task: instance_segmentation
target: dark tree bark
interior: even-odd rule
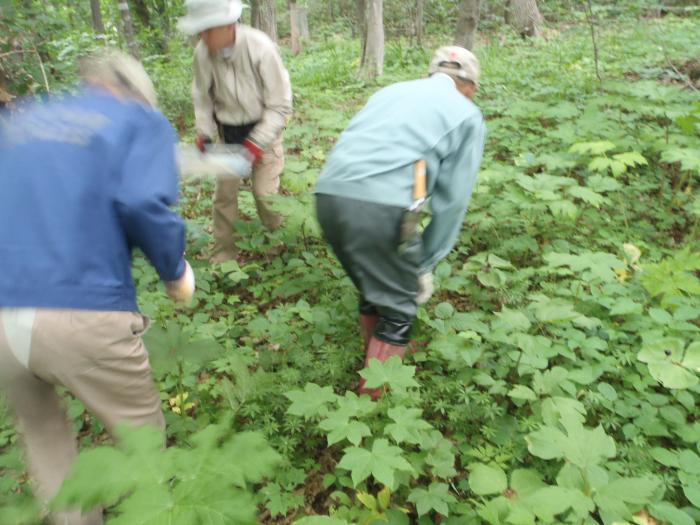
[[[357,24],[359,31],[360,39],[362,47],[361,50],[361,64],[365,63],[367,39],[367,0],[357,0]]]
[[[425,0],[416,0],[415,32],[416,42],[418,46],[422,46],[423,41],[424,29],[424,16]]]
[[[122,28],[130,53],[133,57],[139,58],[139,51],[129,7],[127,0],[117,0],[122,22]]]
[[[454,44],[470,50],[473,49],[479,21],[480,15],[481,0],[462,0],[460,5],[458,19],[454,39]]]
[[[151,28],[151,19],[149,10],[145,0],[130,0],[131,6],[134,14],[139,21],[142,27],[147,28]]]
[[[97,35],[105,35],[105,29],[102,17],[101,10],[101,5],[100,0],[90,0],[91,13],[92,25],[94,30]]]

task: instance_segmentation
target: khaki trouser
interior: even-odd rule
[[[65,387],[102,421],[110,434],[120,424],[165,426],[159,396],[154,384],[147,353],[141,337],[148,325],[148,320],[136,312],[103,312],[97,311],[0,308],[0,391],[6,394],[9,405],[16,417],[23,440],[30,474],[35,481],[38,496],[44,503],[56,494],[76,457],[77,447],[72,422],[68,421],[61,399],[56,392],[55,386]],[[96,508],[88,515],[81,515],[79,511],[51,514],[51,523],[58,525],[98,525],[102,523],[102,511]]]
[[[214,249],[211,262],[219,263],[236,258],[238,251],[234,234],[234,224],[238,219],[238,191],[241,182],[237,179],[221,179],[217,179],[214,200],[213,232],[214,240]],[[264,226],[269,230],[277,229],[282,223],[282,217],[273,210],[266,196],[278,194],[280,183],[280,176],[284,167],[284,155],[282,143],[282,137],[264,152],[263,156],[255,166],[251,177],[253,193],[259,217]]]

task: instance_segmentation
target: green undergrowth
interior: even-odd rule
[[[173,307],[153,272],[141,258],[134,268],[143,311],[155,321],[146,337],[168,422],[168,449],[163,450],[149,433],[134,433],[119,451],[102,445],[103,429],[72,399],[68,405],[86,450],[56,503],[109,506],[110,523],[296,523],[300,525],[387,524],[646,524],[691,525],[700,519],[700,278],[700,199],[700,97],[683,76],[683,65],[700,54],[696,19],[668,17],[631,24],[619,22],[599,32],[601,84],[596,77],[590,34],[586,26],[552,31],[535,42],[497,35],[476,50],[485,69],[478,101],[488,122],[489,137],[481,173],[458,245],[434,272],[439,291],[420,313],[414,332],[419,350],[405,359],[372,364],[363,374],[369,387],[384,387],[385,395],[376,403],[355,394],[363,358],[353,288],[317,232],[311,190],[331,145],[363,101],[382,84],[422,76],[431,53],[396,44],[387,49],[387,74],[378,85],[367,85],[357,78],[358,43],[339,39],[316,44],[288,62],[295,89],[295,114],[286,133],[285,195],[275,201],[287,218],[284,229],[268,235],[261,230],[250,192],[242,192],[244,218],[239,227],[242,260],[214,267],[207,263],[212,186],[208,183],[186,184],[181,209],[190,224],[188,252],[200,285],[193,308]],[[32,523],[33,510],[15,436],[5,415],[1,433],[0,523]],[[109,474],[108,483],[86,483],[96,469]],[[174,120],[178,109],[164,104]]]

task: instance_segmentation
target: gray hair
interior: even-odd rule
[[[155,89],[151,80],[140,62],[130,55],[115,49],[106,49],[90,55],[81,60],[80,67],[80,76],[88,83],[107,86],[115,90],[124,96],[135,99],[152,107],[156,107],[157,101]]]

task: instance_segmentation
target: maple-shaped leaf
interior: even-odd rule
[[[396,443],[405,443],[420,444],[423,431],[431,429],[431,425],[421,418],[422,410],[415,408],[409,408],[400,406],[388,409],[388,415],[394,422],[385,426],[385,433],[391,436]]]
[[[404,390],[411,387],[417,387],[418,383],[413,378],[415,371],[415,367],[402,364],[401,360],[398,356],[394,356],[383,363],[377,359],[370,359],[368,368],[360,371],[360,374],[366,381],[365,387],[370,389],[377,388],[387,385],[393,390]]]
[[[184,332],[181,326],[175,323],[169,323],[165,329],[154,325],[144,336],[144,341],[148,350],[149,358],[155,375],[159,377],[177,370],[179,361],[202,365],[219,357],[223,351],[221,346],[214,339],[202,340],[192,340],[190,335]]]
[[[354,486],[356,486],[371,475],[379,482],[393,489],[395,480],[395,473],[399,471],[411,474],[415,473],[414,469],[405,459],[401,448],[390,445],[388,440],[381,438],[375,440],[372,445],[372,450],[358,447],[349,447],[344,450],[345,454],[336,467],[350,471]]]
[[[377,405],[371,399],[366,396],[359,396],[351,391],[347,391],[343,397],[337,397],[337,403],[338,411],[342,412],[350,418],[353,417],[360,417],[369,415],[377,409]]]
[[[421,516],[433,510],[446,517],[450,514],[448,504],[457,502],[456,498],[449,492],[449,486],[444,483],[432,482],[428,489],[418,488],[414,489],[409,495],[408,500],[416,505],[418,515]]]
[[[299,390],[290,391],[284,394],[292,403],[287,410],[287,414],[302,416],[307,420],[313,417],[320,416],[325,416],[328,412],[327,403],[335,402],[338,398],[330,386],[321,387],[313,383],[308,383],[303,391]]]
[[[629,151],[631,152],[627,152],[613,155],[613,158],[621,162],[627,166],[647,165],[648,163],[645,157],[638,152],[634,151]]]
[[[346,439],[354,445],[358,446],[363,438],[372,434],[369,428],[365,423],[355,420],[351,420],[343,411],[339,410],[332,413],[318,424],[320,428],[328,432],[327,439],[329,446]]]
[[[584,469],[599,464],[616,455],[615,441],[605,433],[601,426],[591,429],[585,428],[576,414],[567,414],[562,416],[560,423],[564,430],[553,426],[543,426],[540,430],[533,432],[526,436],[526,441],[531,454],[544,459],[564,459],[577,466]]]
[[[584,154],[589,153],[593,155],[601,155],[610,150],[616,148],[615,144],[609,141],[598,141],[594,142],[586,142],[573,144],[570,148],[569,151],[573,153]]]
[[[594,191],[589,188],[582,186],[573,186],[567,189],[568,193],[574,197],[578,198],[591,205],[597,208],[603,203],[607,200],[604,196]]]

